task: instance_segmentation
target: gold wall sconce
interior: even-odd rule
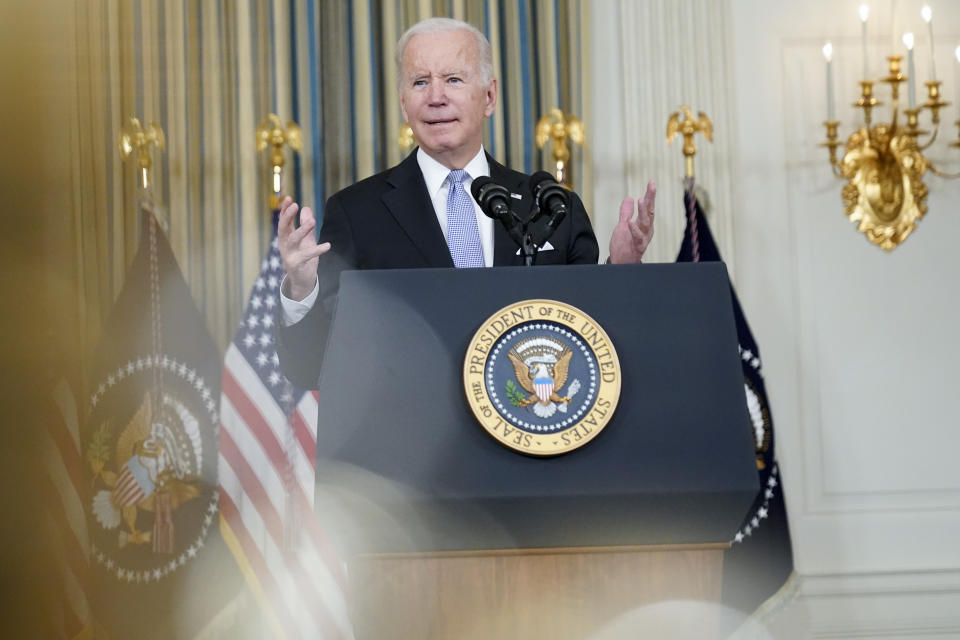
[[[951,103],[944,102],[933,62],[933,34],[930,8],[925,6],[922,14],[929,27],[932,80],[924,83],[927,89],[927,101],[918,105],[915,98],[914,37],[910,32],[904,35],[903,42],[907,49],[907,75],[901,67],[902,55],[887,55],[887,75],[878,80],[890,86],[890,121],[873,124],[873,109],[883,105],[874,95],[875,80],[869,80],[866,29],[868,11],[866,5],[860,5],[860,15],[863,26],[863,79],[860,83],[860,96],[853,106],[863,109],[863,124],[843,142],[838,139],[839,122],[835,114],[832,73],[832,45],[828,41],[823,49],[827,67],[827,100],[826,141],[819,145],[828,149],[831,167],[836,176],[847,181],[842,190],[845,213],[870,242],[887,251],[898,247],[916,227],[917,222],[926,214],[928,189],[923,180],[927,171],[947,179],[960,176],[939,170],[925,154],[937,139],[940,122],[940,111]],[[920,129],[919,117],[925,111],[929,111],[933,131]],[[900,110],[900,84],[907,83],[907,108]],[[960,120],[957,120],[958,138],[951,146],[960,148]],[[837,150],[842,145],[845,151],[838,161]],[[960,65],[960,46],[956,54]]]

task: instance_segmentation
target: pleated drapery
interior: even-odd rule
[[[397,38],[410,24],[430,16],[449,16],[472,22],[491,39],[500,87],[498,106],[485,131],[485,147],[500,163],[529,172],[552,165],[548,150],[538,151],[533,142],[536,120],[554,105],[583,117],[587,8],[575,0],[341,0],[243,0],[225,3],[212,0],[88,0],[76,3],[77,42],[73,155],[76,207],[70,214],[76,249],[77,316],[85,348],[94,345],[137,246],[139,227],[135,166],[122,162],[116,148],[119,129],[130,116],[160,124],[166,134],[167,150],[154,156],[152,197],[158,206],[180,267],[218,345],[223,348],[232,336],[270,235],[268,162],[254,150],[255,127],[269,112],[299,123],[303,133],[303,152],[288,156],[284,190],[322,213],[324,199],[335,191],[398,162],[404,154],[397,142],[402,120],[397,96],[394,57]],[[574,149],[573,186],[582,188],[579,150]]]

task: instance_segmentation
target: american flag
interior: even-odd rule
[[[86,493],[83,478],[83,461],[81,455],[77,406],[69,385],[61,380],[54,388],[52,401],[58,410],[50,415],[45,434],[44,453],[49,511],[50,517],[55,527],[57,544],[63,573],[58,600],[63,604],[62,617],[55,625],[57,637],[76,638],[91,632],[92,616],[87,596],[89,589],[89,542],[84,504]]]
[[[313,508],[316,449],[317,393],[294,388],[280,371],[275,345],[275,320],[283,271],[277,244],[275,212],[273,238],[250,297],[239,330],[226,353],[222,379],[219,467],[221,530],[249,584],[263,608],[272,631],[279,638],[352,638],[352,632],[347,613],[345,569],[327,543]]]

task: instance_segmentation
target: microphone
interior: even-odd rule
[[[509,229],[514,225],[515,221],[509,206],[510,193],[504,186],[495,183],[489,176],[479,176],[472,181],[471,190],[472,195],[486,215],[494,220],[498,220]]]
[[[538,246],[542,246],[553,233],[565,217],[568,211],[569,199],[569,191],[557,182],[552,175],[544,171],[539,171],[531,176],[530,187],[534,197],[535,203],[541,213],[545,211],[549,213],[549,219],[546,225],[537,234],[535,242]]]
[[[568,205],[569,194],[568,190],[559,184],[552,175],[545,171],[539,171],[531,176],[529,184],[537,206],[540,210],[549,212],[551,216],[562,216],[566,214]]]
[[[507,232],[510,238],[520,247],[525,260],[532,249],[526,245],[526,230],[520,218],[510,207],[510,193],[508,189],[496,183],[489,176],[479,176],[472,181],[471,190],[473,196],[480,206],[485,215],[500,222]]]

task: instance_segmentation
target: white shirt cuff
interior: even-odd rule
[[[287,276],[285,274],[280,286],[280,296],[284,326],[290,326],[297,323],[308,313],[315,303],[319,292],[319,284],[317,280],[311,293],[301,301],[296,301],[289,298],[284,294],[284,284]]]

